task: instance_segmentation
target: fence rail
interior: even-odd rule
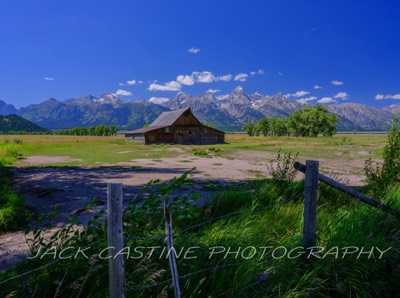
[[[391,209],[390,208],[381,202],[378,201],[372,198],[370,198],[363,194],[351,188],[336,181],[335,180],[324,175],[319,173],[318,176],[318,180],[353,197],[354,197],[367,204],[382,210],[388,211]],[[307,174],[306,171],[306,166],[298,162],[296,162],[293,166],[295,169],[303,173]]]

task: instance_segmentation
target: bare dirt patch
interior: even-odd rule
[[[364,185],[364,161],[363,161],[356,157],[349,156],[349,157],[341,159],[332,159],[322,158],[318,159],[321,173],[337,178],[351,186],[359,186]],[[259,151],[238,151],[230,156],[236,160],[247,161],[250,163],[260,166],[265,165],[277,157],[276,153],[263,152]],[[305,164],[306,160],[313,159],[315,158],[302,156],[299,160],[301,163]],[[299,173],[297,176],[298,179],[302,179],[304,175]],[[258,170],[254,168],[253,170]]]

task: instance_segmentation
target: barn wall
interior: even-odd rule
[[[202,142],[200,143],[205,144],[213,144],[224,143],[224,133],[212,128],[204,126],[202,126],[202,139],[201,137]]]
[[[164,128],[145,133],[145,144],[149,144],[168,143],[175,143],[175,141],[172,127],[169,127],[169,132],[166,132],[166,129]]]
[[[181,126],[179,125],[187,126],[189,125],[200,126],[202,125],[193,115],[191,112],[187,111],[184,113],[183,113],[181,117],[179,117],[175,123],[175,126]]]

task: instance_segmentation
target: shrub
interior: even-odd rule
[[[221,148],[217,147],[210,147],[209,146],[208,151],[213,152],[220,152],[223,150]]]
[[[24,223],[28,214],[26,210],[24,200],[16,193],[11,188],[9,179],[6,174],[4,170],[0,164],[0,234],[17,228]]]
[[[23,144],[23,140],[19,138],[14,138],[13,141],[14,143],[19,145]]]
[[[297,171],[293,168],[293,164],[297,161],[299,153],[292,154],[292,152],[286,153],[282,153],[281,149],[279,149],[276,159],[272,159],[267,165],[267,167],[271,175],[273,180],[281,184],[287,184],[293,181],[297,173]]]
[[[367,178],[367,182],[370,190],[375,196],[383,196],[391,186],[394,186],[400,183],[400,120],[396,117],[394,117],[390,129],[389,127],[388,142],[384,148],[383,157],[383,163],[374,163],[371,158],[367,159],[365,162],[364,170]]]
[[[194,148],[196,149],[192,149],[193,154],[199,156],[208,156],[208,154],[206,150],[202,148]]]
[[[9,157],[18,158],[18,157],[20,154],[19,150],[16,147],[12,146],[7,146],[5,149],[5,153],[6,157]]]

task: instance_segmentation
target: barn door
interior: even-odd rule
[[[176,140],[178,144],[183,144],[183,134],[181,133],[177,133],[177,136],[176,134],[177,139]]]
[[[156,142],[156,136],[153,134],[149,134],[148,137],[149,143],[152,144]]]
[[[192,144],[199,145],[201,144],[201,133],[198,131],[193,131],[192,134]]]
[[[183,144],[190,144],[191,142],[191,138],[188,131],[183,131]]]

